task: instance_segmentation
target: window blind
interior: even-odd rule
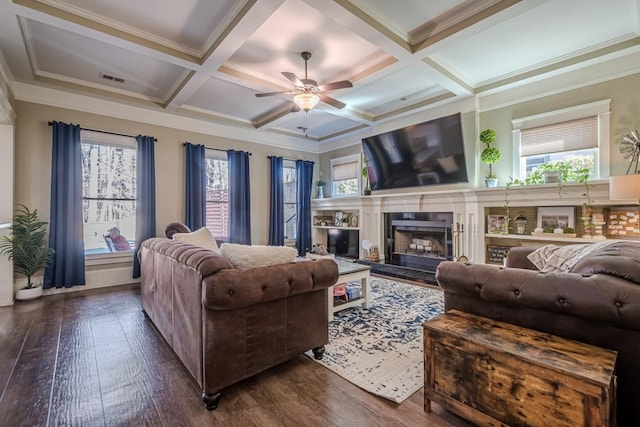
[[[521,156],[525,157],[529,156],[594,148],[598,147],[598,116],[594,116],[586,118],[550,125],[526,129],[521,130]]]
[[[339,181],[351,179],[354,179],[358,177],[358,162],[348,162],[350,163],[345,163],[333,166],[333,181]]]

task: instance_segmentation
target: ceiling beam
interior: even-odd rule
[[[229,28],[216,42],[208,52],[199,70],[187,79],[170,98],[164,107],[168,109],[177,109],[187,102],[190,97],[205,84],[208,79],[221,67],[226,63],[229,59],[242,45],[280,6],[285,0],[252,0],[245,6]]]

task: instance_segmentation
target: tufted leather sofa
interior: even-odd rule
[[[328,338],[327,288],[336,282],[338,275],[337,265],[333,260],[327,259],[282,264],[239,271],[222,255],[190,244],[162,238],[152,238],[143,242],[139,254],[141,262],[141,294],[143,310],[198,384],[203,393],[203,400],[209,409],[217,408],[221,389],[276,365],[313,348],[316,358],[321,358]]]
[[[617,421],[620,426],[640,426],[640,242],[618,242],[600,251],[591,253],[583,258],[568,272],[542,273],[526,257],[535,249],[518,247],[510,249],[507,256],[506,268],[480,264],[474,265],[443,261],[437,268],[436,279],[444,291],[446,310],[455,309],[610,349],[618,351],[617,368]]]

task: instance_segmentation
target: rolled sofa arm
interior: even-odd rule
[[[538,270],[536,266],[528,259],[528,255],[535,251],[535,248],[523,247],[512,247],[507,253],[506,263],[506,267],[511,268],[520,268],[532,270]]]
[[[332,259],[318,259],[244,270],[222,270],[215,274],[208,275],[203,281],[203,305],[207,308],[213,310],[229,310],[283,298],[293,295],[325,289],[335,284],[338,277],[338,266]]]
[[[504,268],[481,264],[470,265],[446,261],[439,264],[436,273],[437,282],[445,292],[445,301],[447,293],[463,295],[468,298],[477,299],[479,304],[486,302],[533,309],[601,321],[627,329],[640,330],[640,286],[621,278],[603,274],[596,274],[586,277],[573,273],[545,273],[523,269]]]

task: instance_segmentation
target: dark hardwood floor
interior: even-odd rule
[[[143,426],[215,425],[236,426],[467,426],[466,422],[433,403],[433,413],[424,414],[422,389],[400,405],[367,393],[330,371],[301,355],[292,360],[224,390],[219,409],[210,412],[202,405],[197,387],[151,324],[141,313],[139,286],[130,285],[99,290],[53,295],[0,308],[0,426],[7,426]]]

